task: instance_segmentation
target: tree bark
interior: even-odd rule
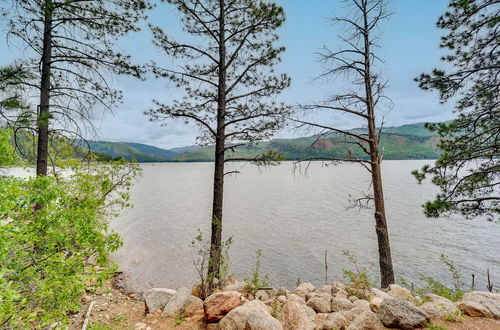
[[[213,201],[211,231],[211,236],[210,257],[207,277],[211,282],[213,278],[220,279],[221,275],[222,234],[223,200],[224,177],[225,163],[225,122],[226,100],[226,58],[225,35],[225,13],[224,0],[219,0],[220,9],[219,24],[219,53],[218,76],[217,122],[215,154],[214,180],[213,187]],[[212,282],[208,284],[212,287]]]
[[[43,176],[47,175],[48,169],[48,155],[49,133],[49,123],[50,111],[49,107],[50,101],[50,85],[52,44],[52,26],[53,4],[52,0],[46,0],[44,4],[44,31],[42,57],[42,70],[40,90],[40,101],[37,119],[38,130],[37,153],[37,157],[36,172],[37,176]]]
[[[365,34],[364,35],[364,66],[365,70],[364,75],[364,80],[368,120],[369,148],[371,165],[371,169],[373,192],[373,196],[375,208],[374,219],[375,217],[375,226],[378,243],[379,261],[381,276],[381,287],[385,288],[394,283],[394,275],[390,245],[385,209],[381,171],[381,159],[379,154],[378,137],[375,120],[375,106],[373,96],[370,54],[369,26],[368,21],[368,12],[366,6],[366,2],[363,9]]]

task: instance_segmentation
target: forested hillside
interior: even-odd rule
[[[350,150],[354,156],[363,157],[362,151],[337,134],[331,133],[320,138],[316,136],[291,139],[278,139],[249,146],[245,148],[241,148],[232,156],[237,157],[253,157],[268,151],[276,151],[282,154],[286,160],[296,160],[314,157],[340,157]],[[167,161],[186,162],[214,161],[214,146],[198,147],[194,146],[175,148],[167,150],[143,144],[126,142],[115,142],[95,141],[89,143],[92,151],[107,154],[113,157],[122,157],[128,160],[135,159],[139,162],[163,162]],[[384,128],[381,140],[381,146],[384,150],[384,159],[433,159],[439,156],[437,150],[438,137],[424,127],[423,123]],[[351,132],[363,133],[364,129],[352,129]]]

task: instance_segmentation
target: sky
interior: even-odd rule
[[[446,9],[448,0],[388,0],[389,6],[393,13],[389,20],[383,23],[379,43],[382,47],[376,51],[385,62],[377,68],[389,82],[386,94],[393,102],[391,109],[381,109],[386,127],[420,122],[449,120],[453,117],[452,104],[440,104],[437,93],[421,91],[413,78],[442,65],[440,61],[443,51],[438,47],[440,38],[443,32],[436,28],[435,22]],[[341,92],[345,82],[341,80],[329,81],[313,79],[324,71],[323,65],[318,62],[317,52],[323,45],[335,51],[343,46],[337,36],[343,32],[341,28],[330,23],[327,18],[345,14],[345,4],[340,0],[277,0],[285,9],[287,21],[278,32],[280,36],[279,43],[286,47],[282,62],[277,70],[291,75],[292,85],[278,98],[292,105],[319,102],[331,95]],[[159,80],[149,77],[145,82],[125,77],[114,77],[111,82],[114,87],[123,91],[123,102],[111,113],[104,113],[97,108],[95,112],[95,124],[97,135],[91,135],[92,140],[121,141],[143,143],[163,148],[169,148],[196,144],[197,128],[193,125],[187,125],[181,120],[170,120],[165,127],[149,121],[144,112],[151,107],[153,98],[168,102],[182,96],[182,92],[166,81]],[[134,62],[143,63],[155,60],[165,64],[172,64],[172,60],[152,45],[150,31],[145,26],[142,31],[128,36],[118,42],[120,48],[131,55]],[[179,23],[179,17],[174,8],[160,2],[150,14],[150,21],[174,37],[186,37]],[[343,128],[359,127],[360,123],[347,116],[334,116],[330,114],[317,114],[307,118]],[[19,48],[9,46],[4,37],[0,41],[0,65],[4,65],[23,55]],[[305,132],[286,129],[276,135],[283,138],[303,136]],[[0,21],[0,28],[5,32],[5,23]]]

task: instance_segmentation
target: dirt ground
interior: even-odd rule
[[[183,319],[164,318],[161,314],[146,314],[145,303],[134,294],[128,294],[122,289],[117,288],[116,282],[114,285],[110,282],[105,287],[95,294],[90,296],[94,302],[92,310],[88,318],[87,330],[133,329],[142,330],[164,329],[169,330],[181,330],[218,329],[217,325],[207,325],[204,320],[203,313],[201,310],[194,315]],[[464,316],[460,322],[443,321],[433,320],[432,324],[444,327],[438,330],[500,330],[500,320],[496,320],[479,318],[475,318]],[[91,302],[90,299],[84,305],[80,312],[72,317],[72,321],[69,328],[73,330],[82,329]]]

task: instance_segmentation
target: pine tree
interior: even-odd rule
[[[269,137],[283,126],[285,118],[289,111],[288,107],[273,100],[277,95],[291,83],[289,77],[284,74],[275,74],[274,66],[281,61],[280,56],[285,48],[274,45],[278,38],[276,31],[284,22],[285,17],[283,9],[270,0],[257,1],[249,0],[167,0],[166,2],[176,7],[180,13],[184,30],[193,37],[188,43],[177,41],[156,26],[152,26],[155,44],[168,55],[177,60],[178,68],[164,68],[154,64],[153,71],[157,77],[168,79],[184,90],[184,96],[168,104],[155,100],[156,107],[147,112],[152,120],[167,120],[173,118],[179,118],[196,123],[200,129],[199,142],[204,143],[215,143],[215,157],[210,255],[207,279],[220,278],[224,184],[224,178],[227,173],[224,164],[230,161],[246,159],[229,156],[243,146]],[[280,159],[276,153],[269,153],[249,160],[261,164]]]
[[[495,0],[452,0],[449,4],[449,10],[438,19],[437,26],[449,33],[442,38],[441,47],[449,52],[442,60],[451,64],[452,68],[448,71],[435,68],[431,74],[422,74],[417,80],[423,90],[436,90],[440,93],[441,101],[456,100],[456,110],[457,118],[447,123],[435,123],[426,125],[430,129],[438,133],[441,139],[439,146],[442,155],[432,166],[427,165],[420,171],[414,171],[414,175],[421,181],[429,177],[440,189],[435,199],[424,204],[426,216],[437,217],[444,214],[459,213],[469,218],[482,217],[492,220],[497,220],[500,213],[500,21],[500,2]]]
[[[145,11],[151,7],[148,0],[14,0],[12,5],[3,4],[3,13],[8,19],[8,36],[21,42],[26,58],[21,63],[34,77],[25,84],[36,92],[39,103],[36,110],[32,113],[37,139],[37,175],[47,175],[49,157],[48,152],[51,134],[64,132],[75,134],[80,137],[79,128],[83,125],[92,123],[91,114],[96,106],[101,106],[109,109],[121,99],[121,93],[108,85],[109,73],[124,74],[139,77],[142,71],[139,67],[131,64],[129,56],[117,50],[116,40],[130,32],[138,30],[137,23],[144,18]]]

